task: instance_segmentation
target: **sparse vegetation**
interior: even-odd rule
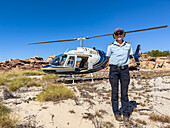
[[[107,121],[108,122],[104,122],[103,125],[104,127],[109,128],[113,128],[114,126],[112,123]]]
[[[5,85],[8,81],[6,77],[0,77],[0,85]]]
[[[68,86],[74,90],[75,91],[73,91],[62,85],[54,84],[56,83],[56,79],[58,76],[51,74],[46,74],[42,72],[36,71],[29,71],[23,70],[19,73],[20,72],[7,72],[9,71],[2,73],[0,71],[0,85],[4,85],[9,86],[9,90],[15,91],[16,90],[21,87],[25,86],[29,87],[34,86],[38,86],[47,85],[45,86],[44,87],[44,91],[42,92],[36,97],[37,101],[54,101],[54,102],[62,100],[66,100],[70,98],[74,100],[75,100],[75,105],[83,106],[84,103],[90,107],[86,109],[91,111],[88,112],[93,112],[92,108],[93,108],[95,104],[97,105],[104,101],[107,104],[111,104],[110,97],[111,99],[111,90],[106,90],[106,88],[98,88],[98,86],[93,86],[93,84],[90,85],[89,82],[83,82],[82,84],[66,85]],[[133,110],[137,114],[141,115],[146,118],[149,116],[150,119],[155,121],[166,122],[165,127],[166,125],[168,126],[167,122],[170,122],[170,117],[165,116],[155,117],[153,117],[158,115],[149,115],[153,108],[152,99],[149,98],[153,98],[151,97],[157,98],[155,93],[147,93],[154,90],[153,86],[151,86],[153,83],[147,78],[152,78],[156,73],[155,74],[151,72],[152,73],[145,72],[144,76],[139,77],[144,77],[144,81],[143,78],[139,78],[138,80],[133,80],[131,83],[131,87],[129,95],[129,97],[135,100],[139,103],[140,103],[139,109],[135,108]],[[108,110],[104,108],[104,110],[99,110],[94,112],[95,113],[85,113],[83,116],[84,119],[89,119],[96,128],[109,128],[114,127],[112,123],[103,121],[104,120],[106,115],[104,114],[110,115],[105,110]],[[138,119],[136,119],[136,124],[141,125],[147,125],[149,128],[149,123],[144,120]],[[12,119],[7,113],[8,116],[1,118],[0,116],[0,121]],[[73,114],[75,113],[75,111],[71,109],[67,112]],[[100,101],[96,102],[95,103],[96,99],[95,95],[100,98]],[[139,82],[141,85],[136,86],[136,81],[140,81]],[[43,107],[39,110],[45,109],[48,109],[48,107]],[[74,92],[77,92],[77,98],[75,95],[74,97]],[[13,122],[10,122],[4,121],[5,123],[9,124]],[[27,76],[31,76],[30,75],[32,76],[36,75],[36,76],[32,78]],[[36,77],[38,75],[44,75],[40,78],[41,77]],[[140,112],[144,110],[148,111],[150,112]],[[12,126],[8,126],[6,127],[13,128],[13,126]],[[152,84],[150,85],[149,86],[149,81]],[[170,98],[166,98],[167,101]],[[14,119],[14,124],[16,124],[15,121]],[[0,128],[1,128],[1,124],[0,123]],[[162,98],[164,97],[159,96]],[[165,74],[160,74],[163,75]],[[61,101],[64,102],[66,101]],[[1,107],[0,110],[1,112]],[[8,113],[11,111],[7,112]],[[101,118],[103,117],[104,119]]]
[[[45,75],[47,74],[41,71],[37,71],[35,70],[33,71],[25,71],[21,74],[27,76],[34,76],[37,75],[35,76],[41,75]]]
[[[147,124],[146,121],[140,119],[136,119],[135,121],[141,124],[146,125]]]
[[[48,74],[44,76],[43,75],[42,80],[47,84],[45,85],[56,84],[56,75],[52,74]]]
[[[14,117],[10,116],[10,108],[9,110],[6,106],[2,105],[4,104],[0,102],[0,128],[15,128],[16,127],[16,123],[19,121]]]
[[[163,116],[162,114],[162,116],[155,114],[151,114],[150,117],[151,120],[156,121],[167,123],[170,123],[170,117],[168,116]]]
[[[52,84],[45,88],[46,89],[37,96],[37,100],[42,102],[43,101],[53,101],[55,102],[61,100],[65,100],[71,98],[75,97],[74,96],[74,92],[66,87],[62,85],[54,84]]]
[[[47,74],[41,71],[35,70],[26,70],[16,69],[12,69],[14,70],[10,70],[5,72],[1,71],[0,74],[2,76],[8,78],[12,78],[20,76],[34,76],[37,75],[35,76],[40,75],[45,75]]]
[[[142,112],[138,113],[141,115],[148,115],[148,113]]]
[[[73,110],[69,110],[69,113],[73,113],[72,114],[76,112]]]
[[[96,111],[95,114],[97,117],[102,118],[103,118],[102,113],[101,113],[98,111]]]
[[[144,107],[147,105],[144,103],[140,102],[140,104],[143,108]]]
[[[39,86],[42,84],[40,82],[36,82],[32,79],[29,77],[23,76],[25,77],[17,77],[11,80],[7,85],[9,86],[9,90],[11,91],[15,91],[19,88],[25,86],[31,87],[34,86]]]

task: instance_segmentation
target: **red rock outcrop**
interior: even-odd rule
[[[21,60],[17,59],[10,59],[8,62],[8,60],[1,62],[0,63],[0,70],[7,70],[15,68],[22,69],[38,69],[48,64],[50,62],[43,61],[43,58],[36,56],[35,57],[31,57],[30,59]]]
[[[56,57],[56,55],[52,56],[49,56],[47,60],[44,61],[42,57],[36,56],[32,57],[29,59],[22,60],[16,59],[12,59],[1,62],[0,63],[0,70],[7,70],[15,68],[22,69],[39,69],[44,66],[48,64],[52,59]],[[145,69],[161,69],[170,70],[170,57],[151,57],[146,54],[141,54],[143,55],[139,58],[140,62],[140,66],[137,66],[133,58],[132,60],[131,58],[129,67],[132,69],[138,68]],[[101,71],[108,71],[109,69],[109,64],[107,64],[105,68]]]

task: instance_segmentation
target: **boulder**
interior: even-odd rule
[[[38,60],[43,61],[43,58],[38,56],[33,56],[35,57],[31,57],[30,60]]]
[[[1,92],[0,97],[4,100],[10,99],[13,98],[17,98],[9,91],[8,90],[6,87],[2,87],[1,90]]]
[[[49,56],[47,60],[45,61],[48,62],[49,62],[57,56],[55,55],[53,56]]]
[[[150,63],[149,65],[149,69],[152,69],[156,66],[154,64]]]

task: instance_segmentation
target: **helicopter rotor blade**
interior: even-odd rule
[[[87,39],[95,38],[100,37],[114,35],[112,34],[104,34],[106,35],[101,35],[89,37],[84,37]]]
[[[130,31],[124,32],[127,33],[131,33],[135,32],[146,31],[151,30],[164,28],[168,27],[168,25],[163,26],[155,27],[150,28],[137,30]]]
[[[100,37],[114,35],[112,34],[104,34],[106,35],[101,35],[89,37],[83,37],[71,39],[60,40],[50,41],[41,42],[31,43],[27,43],[28,45],[35,44],[50,43],[58,42],[71,41],[82,40],[94,38]],[[149,28],[136,30],[131,31],[127,31],[124,33],[131,33],[135,32],[146,31],[151,30],[165,28],[169,26],[167,25],[163,26],[161,26]]]
[[[167,25],[163,26],[155,27],[144,29],[142,29],[130,31],[124,32],[126,33],[130,33],[144,31],[151,30],[165,28],[169,26]],[[112,34],[106,34],[104,35],[94,36],[90,37],[86,37],[86,39],[88,39],[100,37],[114,35]]]
[[[62,40],[48,41],[42,42],[30,43],[26,43],[29,45],[36,44],[49,43],[59,42],[70,41],[74,41],[79,39],[75,38],[74,39],[70,39]]]

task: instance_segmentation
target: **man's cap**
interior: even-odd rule
[[[124,31],[122,28],[119,27],[114,30],[114,34],[118,32],[119,31],[125,32]]]

